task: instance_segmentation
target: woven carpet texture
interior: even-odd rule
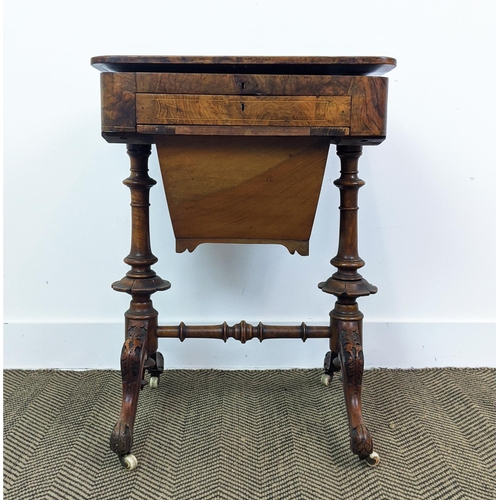
[[[140,395],[133,450],[140,463],[135,471],[124,470],[108,446],[109,436],[119,414],[121,399],[121,379],[118,371],[4,371],[4,495],[6,500],[129,500],[240,499],[244,500],[299,499],[343,500],[454,499],[487,500],[495,498],[495,369],[449,369],[417,370],[366,370],[363,381],[363,413],[382,463],[373,469],[350,453],[347,419],[341,383],[337,373],[329,388],[320,384],[321,370],[257,371],[167,371],[161,376],[159,389],[145,388]]]

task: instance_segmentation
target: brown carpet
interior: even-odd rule
[[[133,452],[140,462],[136,471],[126,471],[108,448],[108,438],[119,412],[121,393],[119,372],[104,371],[69,372],[51,371],[4,371],[4,494],[6,500],[42,499],[109,500],[283,499],[360,500],[462,499],[487,500],[495,498],[495,369],[434,369],[430,370],[372,370],[365,372],[363,401],[365,418],[381,460],[380,467],[370,468],[349,451],[348,430],[341,385],[337,378],[328,389],[320,385],[320,370],[262,371],[169,371],[162,375],[159,390],[145,389],[141,392]]]

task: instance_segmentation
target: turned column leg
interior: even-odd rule
[[[147,368],[157,378],[163,369],[163,358],[157,351],[158,344],[157,333],[157,312],[152,306],[151,296],[154,292],[170,288],[170,283],[160,278],[150,267],[158,260],[151,252],[149,232],[149,189],[157,183],[149,177],[147,161],[151,151],[151,145],[126,145],[131,162],[130,175],[123,183],[131,189],[132,225],[131,251],[124,261],[132,267],[123,279],[112,284],[114,290],[129,293],[132,298],[129,308],[125,314],[125,324],[126,338],[123,346],[120,360],[123,392],[120,417],[111,435],[110,442],[111,450],[117,454],[125,468],[134,469],[138,461],[130,453],[133,441],[133,431],[139,394],[143,384],[144,373]]]
[[[330,313],[330,326],[331,330],[330,349],[325,358],[325,372],[322,383],[328,383],[334,371],[341,371],[350,431],[351,450],[361,459],[365,459],[371,466],[379,463],[378,454],[374,453],[371,435],[364,424],[361,405],[361,392],[364,363],[362,344],[362,322],[363,316],[358,307],[357,298],[375,293],[377,289],[363,278],[357,271],[365,264],[358,254],[358,234],[357,207],[358,191],[365,183],[358,177],[358,160],[362,153],[362,146],[337,146],[337,152],[341,162],[341,176],[334,183],[340,190],[340,215],[339,246],[337,254],[330,263],[338,269],[327,281],[319,284],[322,291],[335,295],[337,299],[334,309]]]

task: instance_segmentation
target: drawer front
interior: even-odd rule
[[[136,105],[137,125],[213,125],[280,126],[312,126],[346,127],[350,125],[351,103],[351,96],[261,96],[162,94],[138,93]]]
[[[349,88],[358,77],[323,75],[296,75],[242,74],[150,73],[136,73],[137,93],[173,94],[235,95],[252,96],[344,96],[349,95]]]

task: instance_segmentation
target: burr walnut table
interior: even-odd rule
[[[159,337],[237,339],[243,343],[252,338],[330,338],[330,350],[325,356],[323,383],[328,386],[335,371],[341,372],[349,423],[351,450],[372,466],[380,462],[361,414],[361,389],[363,369],[362,316],[356,299],[378,291],[357,272],[364,265],[357,248],[357,194],[364,182],[359,177],[357,164],[364,145],[377,145],[386,138],[387,79],[382,75],[396,66],[395,59],[384,57],[226,57],[98,56],[90,61],[101,73],[102,136],[110,143],[126,143],[131,164],[130,175],[124,182],[132,192],[132,240],[130,253],[124,261],[132,267],[125,277],[111,286],[131,296],[130,307],[125,314],[126,339],[121,354],[123,396],[121,412],[109,443],[125,467],[134,469],[138,462],[131,452],[138,397],[148,371],[150,387],[157,388],[164,360],[157,350]],[[158,326],[158,314],[152,305],[151,294],[171,287],[150,268],[158,259],[151,253],[149,233],[149,190],[156,182],[148,176],[147,160],[155,143],[178,251],[193,251],[200,243],[272,243],[284,245],[290,252],[306,255],[329,147],[335,143],[341,166],[340,178],[333,183],[340,189],[340,229],[338,253],[330,262],[338,270],[318,287],[337,298],[328,326],[280,326],[240,324],[209,326]]]

